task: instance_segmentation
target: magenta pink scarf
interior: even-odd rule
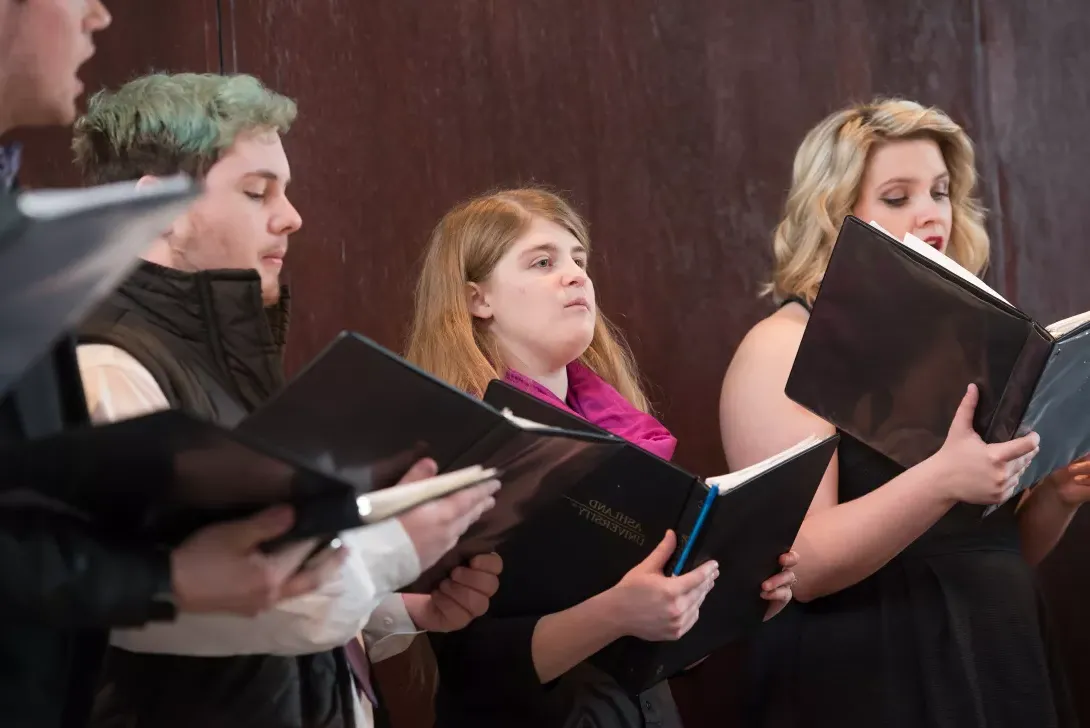
[[[534,380],[512,370],[508,371],[505,377],[507,383],[551,405],[569,412],[666,460],[670,460],[678,442],[656,418],[637,409],[604,380],[580,362],[574,362],[567,367],[568,379],[568,392],[567,401],[562,401],[551,391]]]

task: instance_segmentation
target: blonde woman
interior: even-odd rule
[[[1042,632],[1043,618],[1031,568],[1053,547],[1090,489],[1075,481],[1077,465],[1053,475],[1022,502],[1010,502],[986,520],[970,504],[994,503],[1034,457],[1039,439],[1033,434],[1002,444],[985,444],[971,427],[978,393],[969,386],[940,451],[907,471],[845,434],[794,546],[800,557],[795,608],[761,637],[752,724],[759,727],[1005,728],[1073,726],[1063,682]],[[962,129],[942,112],[903,100],[880,100],[834,113],[811,131],[798,150],[785,217],[774,232],[774,274],[768,290],[782,306],[747,334],[724,378],[719,411],[723,443],[731,468],[746,467],[813,431],[832,433],[833,427],[788,400],[783,390],[841,223],[848,213],[877,222],[899,239],[910,232],[976,273],[988,260],[988,240],[974,193],[976,178],[972,145]]]
[[[630,354],[598,309],[588,268],[590,244],[585,224],[565,201],[541,189],[500,191],[471,201],[448,212],[432,234],[416,294],[416,307],[407,358],[459,388],[480,397],[491,380],[501,378],[548,403],[571,412],[662,457],[671,458],[677,441],[650,413]],[[441,674],[436,704],[437,728],[541,727],[630,728],[652,725],[673,728],[681,725],[666,682],[640,695],[630,695],[584,661],[614,640],[629,634],[647,640],[677,640],[696,622],[700,605],[718,573],[716,563],[707,563],[681,577],[666,577],[662,570],[676,543],[670,532],[653,554],[611,589],[560,613],[513,619],[479,617],[462,633],[433,638]],[[793,574],[786,569],[763,584],[772,615],[789,600]],[[780,559],[787,569],[795,562],[791,554]]]

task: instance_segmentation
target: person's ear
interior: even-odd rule
[[[185,240],[192,227],[187,210],[173,220],[169,227],[161,232],[154,244],[148,248],[144,256],[148,260],[164,265],[169,265],[172,246],[179,240]],[[162,179],[154,175],[143,175],[136,182],[136,189],[146,189],[151,188],[162,183]]]
[[[479,284],[470,282],[466,284],[466,297],[468,309],[473,317],[485,320],[492,318],[493,314],[485,292]]]
[[[136,183],[136,189],[142,189],[149,188],[162,183],[159,177],[152,175],[143,175]]]

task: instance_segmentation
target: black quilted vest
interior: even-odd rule
[[[231,427],[283,386],[282,355],[288,320],[288,297],[285,289],[278,307],[265,309],[256,271],[206,271],[190,274],[144,262],[119,290],[85,323],[80,336],[81,343],[107,343],[127,351],[152,374],[172,406]],[[296,657],[254,656],[211,658],[135,653],[109,648],[91,726],[104,728],[352,728],[352,682],[343,649]]]

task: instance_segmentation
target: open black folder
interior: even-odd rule
[[[417,459],[426,456],[435,459],[441,472],[474,466],[498,470],[502,486],[495,496],[496,505],[463,535],[456,547],[412,584],[411,591],[429,592],[459,564],[480,553],[492,552],[536,513],[561,498],[589,472],[624,445],[613,435],[571,430],[522,421],[435,378],[372,341],[355,333],[343,332],[278,395],[237,425],[237,431],[335,476],[349,477],[369,490],[380,490],[394,484]]]
[[[33,191],[0,197],[0,395],[4,394],[65,332],[73,328],[125,278],[154,239],[159,236],[199,193],[199,187],[186,176],[177,176],[138,190],[132,181],[82,189]]]
[[[270,550],[286,542],[311,538],[327,541],[343,531],[377,523],[434,498],[497,477],[497,471],[473,466],[413,483],[374,491],[370,478],[358,479],[349,474],[333,474],[255,439],[174,409],[106,425],[74,428],[52,436],[0,448],[0,509],[43,510],[85,522],[119,540],[176,545],[201,526],[247,516],[272,505],[285,504],[295,507],[295,524],[289,532],[263,545]]]
[[[647,557],[670,528],[678,535],[678,550],[666,569],[672,572],[679,556],[685,555],[682,574],[713,558],[719,563],[720,576],[703,604],[697,624],[680,641],[651,643],[632,638],[620,639],[594,656],[591,661],[612,675],[622,687],[634,694],[674,675],[719,648],[759,627],[769,603],[760,598],[761,583],[779,570],[778,557],[790,549],[839,440],[834,436],[821,440],[814,437],[756,467],[718,478],[702,479],[634,445],[627,444],[533,522],[527,524],[499,550],[506,563],[499,590],[491,602],[490,614],[498,617],[543,615],[566,609],[614,586],[629,570]],[[516,415],[560,427],[602,432],[592,424],[497,380],[487,390],[485,400]],[[684,549],[698,527],[687,555]],[[720,492],[709,498],[710,485]]]
[[[296,523],[288,536],[265,545],[270,549],[285,541],[313,537],[327,538],[338,531],[362,525],[354,485],[324,473],[252,439],[173,409],[106,425],[75,428],[53,436],[0,448],[0,508],[42,508],[82,520],[120,540],[176,545],[195,530],[210,523],[246,516],[272,504],[291,504],[296,507]]]
[[[791,399],[906,468],[917,464],[940,449],[968,383],[976,383],[981,394],[973,425],[986,442],[1002,442],[1033,430],[1041,435],[1041,449],[1012,496],[1090,450],[1090,311],[1043,327],[951,259],[910,236],[904,242],[850,215],[843,224],[784,392]]]
[[[340,532],[398,515],[408,508],[490,479],[501,478],[505,486],[496,496],[496,507],[470,528],[453,551],[420,578],[417,588],[430,591],[458,564],[477,554],[489,552],[541,505],[559,497],[588,470],[621,445],[609,436],[565,431],[516,420],[430,376],[369,340],[347,333],[340,336],[274,399],[230,430],[177,412],[162,412],[107,425],[80,428],[0,451],[0,508],[49,508],[84,517],[120,537],[173,543],[206,523],[244,516],[271,504],[290,503],[296,507],[296,527],[267,547],[309,537],[330,539]],[[395,485],[412,463],[427,454],[437,460],[444,474],[424,481]]]

